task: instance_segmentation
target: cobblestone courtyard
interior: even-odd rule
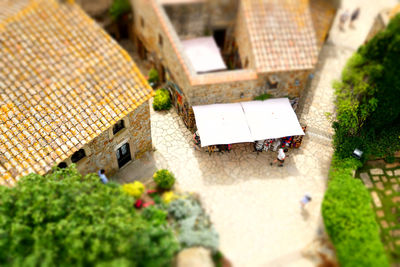
[[[357,30],[338,31],[338,15],[337,15],[328,40],[322,49],[314,78],[305,96],[299,106],[300,122],[308,126],[308,131],[300,148],[291,150],[283,168],[271,167],[269,163],[277,154],[270,152],[254,153],[251,146],[246,144],[234,145],[230,153],[217,153],[210,155],[193,149],[191,133],[184,127],[183,123],[173,110],[166,112],[151,112],[151,121],[154,152],[124,168],[116,178],[123,182],[149,177],[156,168],[167,168],[173,172],[177,178],[178,185],[181,189],[198,193],[216,228],[220,235],[220,249],[235,266],[313,266],[317,264],[305,256],[323,232],[323,227],[320,208],[326,186],[328,172],[333,151],[331,144],[332,129],[331,122],[326,118],[325,113],[334,113],[332,79],[338,79],[345,62],[364,40],[376,14],[383,8],[395,4],[396,0],[375,1],[343,1],[343,7],[338,11],[339,15],[345,8],[354,9],[357,5],[362,6],[360,17],[356,24]],[[312,201],[305,212],[301,211],[299,201],[306,192],[312,195]]]

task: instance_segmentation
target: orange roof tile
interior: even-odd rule
[[[243,8],[245,20],[248,30],[254,56],[256,60],[256,67],[258,72],[287,71],[294,70],[309,69],[313,68],[317,60],[318,52],[317,44],[309,8],[309,0],[241,0],[240,8]]]
[[[68,158],[73,153],[151,97],[154,93],[127,53],[75,4],[61,3],[55,0],[1,0],[0,5],[0,174],[8,185],[12,185],[11,177],[17,178],[33,170],[40,173],[45,173],[55,164]],[[117,109],[123,102],[124,110]]]

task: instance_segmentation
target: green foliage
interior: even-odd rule
[[[337,255],[341,266],[390,266],[379,236],[379,227],[375,219],[375,215],[371,205],[371,198],[367,190],[360,180],[352,178],[352,170],[361,165],[354,159],[348,159],[342,160],[334,156],[330,172],[330,181],[322,205],[322,213],[326,229],[336,249]]]
[[[150,69],[148,76],[149,76],[148,81],[150,83],[154,84],[158,84],[159,80],[159,75],[156,69],[155,68],[151,68],[153,69]]]
[[[128,0],[113,0],[113,2],[109,10],[109,13],[111,17],[113,20],[117,20],[119,18],[123,15],[127,13],[131,12],[131,8],[130,1]]]
[[[212,257],[215,267],[223,267],[223,261],[224,257],[222,253],[219,251],[218,251],[214,253],[213,252]]]
[[[211,249],[215,252],[218,248],[218,235],[201,206],[200,203],[191,197],[182,199],[178,199],[170,203],[168,210],[169,214],[175,219],[178,234],[178,238],[183,248],[184,247],[203,246]]]
[[[262,94],[258,96],[254,97],[254,100],[261,100],[261,101],[269,99],[273,97],[271,94],[265,93],[263,94]]]
[[[173,174],[167,170],[165,169],[161,169],[154,173],[153,178],[159,188],[163,189],[167,189],[167,190],[171,189],[175,182],[175,178]]]
[[[335,131],[334,142],[339,156],[343,158],[350,156],[349,151],[357,147],[363,147],[366,155],[384,156],[388,154],[393,154],[396,148],[400,146],[400,141],[392,137],[392,146],[386,146],[389,138],[379,138],[388,131],[396,136],[400,134],[400,62],[400,17],[398,14],[390,23],[387,29],[379,33],[369,42],[361,47],[348,61],[342,73],[342,79],[334,83],[336,97],[337,119],[334,125]]]
[[[90,174],[83,177],[73,166],[65,169],[55,168],[53,172],[44,176],[33,174],[24,177],[14,188],[0,187],[0,261],[2,266],[157,266],[165,266],[169,265],[179,246],[171,230],[163,224],[156,225],[136,212],[133,207],[133,198],[123,192],[121,187],[109,186],[100,183],[96,174]]]
[[[156,226],[162,225],[166,223],[167,213],[167,212],[153,206],[149,206],[142,211],[142,216]]]
[[[395,158],[394,154],[390,154],[386,156],[385,161],[388,163],[394,163],[395,162]]]
[[[171,107],[172,106],[169,92],[165,89],[158,89],[155,94],[153,102],[153,106],[154,110],[169,110]]]

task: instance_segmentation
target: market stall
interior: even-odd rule
[[[193,106],[193,110],[196,118],[196,123],[201,141],[201,147],[213,145],[228,144],[247,142],[253,142],[253,139],[245,118],[242,107],[239,103],[233,103],[229,104],[220,104],[197,106]]]
[[[226,104],[220,104],[196,106],[193,107],[198,131],[197,134],[201,147],[207,147],[213,145],[223,145],[237,143],[254,142],[256,151],[268,150],[269,149],[276,150],[279,146],[294,147],[299,147],[299,145],[294,146],[294,140],[302,140],[298,137],[304,135],[303,129],[300,125],[289,101],[287,98],[279,98],[262,101],[254,101]]]

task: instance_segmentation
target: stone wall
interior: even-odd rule
[[[210,19],[207,11],[207,7],[205,1],[200,3],[177,4],[169,5],[165,5],[164,8],[168,16],[178,35],[182,40],[200,37],[206,35],[208,24]]]
[[[95,17],[103,15],[107,13],[113,1],[114,0],[75,0],[76,3],[80,5],[82,9],[90,15],[90,16]]]
[[[365,42],[367,42],[373,38],[377,33],[384,29],[385,29],[386,25],[384,21],[382,11],[381,13],[377,15],[371,28],[366,38]]]
[[[243,101],[251,100],[257,95],[261,94],[262,88],[262,83],[258,80],[248,80],[244,81],[211,84],[191,87],[188,91],[187,96],[189,100],[190,106],[199,105],[221,103],[227,103]]]
[[[240,57],[242,64],[243,68],[255,68],[255,60],[252,52],[252,48],[250,38],[247,27],[246,26],[244,17],[243,8],[239,8],[239,10],[237,14],[237,20],[235,26],[235,36],[236,42],[238,46]]]
[[[188,101],[190,105],[199,105],[221,103],[227,103],[253,100],[254,97],[266,93],[273,95],[275,97],[283,97],[287,96],[292,97],[300,97],[302,94],[306,84],[309,75],[311,71],[307,70],[308,71],[298,71],[277,73],[259,74],[257,79],[227,83],[220,83],[190,87],[188,91],[186,89]],[[269,81],[277,81],[277,89],[271,88]]]
[[[105,169],[108,176],[109,176],[119,170],[116,154],[116,150],[124,144],[129,143],[132,160],[139,158],[145,152],[151,150],[152,146],[151,138],[150,117],[149,102],[147,101],[123,118],[125,124],[125,128],[114,135],[111,127],[102,133],[96,138],[88,144],[83,147],[87,156],[76,163],[78,169],[83,175],[92,172],[96,172],[100,169]],[[70,158],[64,161],[69,165],[72,163]]]
[[[265,90],[264,93],[268,93],[276,97],[281,97],[285,96],[294,97],[301,97],[305,88],[309,75],[312,70],[298,70],[300,71],[282,72],[272,73],[260,74],[260,78],[263,81]],[[274,80],[278,82],[276,89],[272,89],[268,82]]]
[[[215,28],[223,28],[228,27],[235,22],[238,5],[238,0],[208,0],[208,8],[207,8],[210,15],[210,22],[212,27]]]
[[[137,39],[142,42],[152,57],[157,57],[153,60],[163,65],[172,76],[175,82],[183,88],[189,85],[188,77],[186,75],[184,66],[180,64],[179,55],[175,51],[181,49],[179,38],[175,32],[172,25],[169,21],[167,15],[162,8],[160,10],[156,10],[152,5],[152,1],[144,0],[130,0],[134,11],[134,33]],[[158,18],[158,12],[163,17],[166,24],[164,25]],[[162,45],[159,44],[159,37],[162,37]],[[142,27],[141,19],[145,23]]]

